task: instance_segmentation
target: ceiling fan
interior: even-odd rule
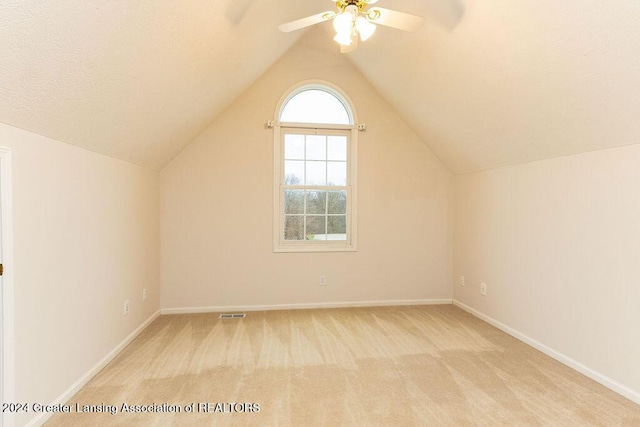
[[[367,8],[378,0],[333,0],[336,6],[336,10],[323,12],[283,24],[278,27],[281,32],[290,32],[333,19],[333,24],[337,34],[333,39],[341,45],[341,53],[351,52],[357,48],[358,39],[365,41],[374,33],[377,24],[407,31],[415,31],[424,23],[423,17],[378,7]]]

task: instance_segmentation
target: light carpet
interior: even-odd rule
[[[640,407],[588,378],[454,306],[444,305],[248,312],[246,319],[219,319],[217,314],[164,315],[158,318],[119,355],[68,402],[73,411],[92,404],[91,412],[54,415],[46,426],[170,426],[232,426],[366,426],[499,426],[640,425]],[[149,412],[122,412],[124,402],[137,410],[153,410]],[[111,404],[116,410],[116,414],[95,412],[100,408],[108,410]],[[179,409],[179,413],[166,412],[170,407]]]

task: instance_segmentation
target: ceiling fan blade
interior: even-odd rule
[[[390,27],[406,31],[414,31],[420,28],[424,22],[424,18],[419,16],[409,14],[379,7],[370,8],[367,14],[367,17],[372,23]]]
[[[351,44],[349,45],[341,45],[340,48],[340,52],[343,53],[348,53],[353,51],[357,49],[358,45],[358,34],[354,33],[351,38]]]
[[[335,17],[335,12],[331,11],[327,11],[286,23],[280,25],[278,29],[283,32],[290,32],[323,22],[331,19]]]

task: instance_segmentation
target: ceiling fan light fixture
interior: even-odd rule
[[[378,0],[333,0],[335,7],[334,11],[327,11],[282,24],[278,28],[284,32],[294,31],[333,19],[333,26],[336,32],[334,40],[340,44],[342,53],[349,53],[356,49],[359,40],[366,41],[373,35],[378,25],[408,31],[417,31],[425,21],[423,17],[380,7],[368,7]]]
[[[350,33],[352,29],[353,25],[353,17],[350,13],[342,12],[337,15],[333,20],[333,24],[334,28],[338,34],[344,33]]]
[[[334,38],[334,41],[338,42],[340,45],[347,46],[351,45],[352,41],[351,33],[350,31],[348,32],[338,32]]]
[[[362,41],[366,41],[368,39],[372,36],[376,29],[376,25],[372,23],[364,16],[361,15],[356,18],[356,27]]]

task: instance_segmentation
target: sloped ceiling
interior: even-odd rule
[[[611,147],[640,143],[640,2],[633,0],[602,1],[598,0],[495,0],[489,1],[461,0],[464,12],[457,25],[448,27],[430,21],[415,35],[387,31],[376,34],[376,47],[356,50],[351,56],[357,66],[448,166],[454,173],[462,173]],[[394,1],[408,10],[428,12],[426,4],[433,1],[424,2]]]
[[[281,19],[294,19],[304,13],[313,0],[282,1],[278,0],[80,0],[1,0],[0,8],[0,121],[27,130],[131,162],[156,168],[163,166],[199,133],[207,124],[256,79],[296,41],[300,34],[284,37],[276,28]]]
[[[487,3],[476,0],[380,0],[378,5],[428,17],[424,27],[412,34],[379,27],[375,35],[347,56],[454,173],[462,173],[640,142],[640,3],[636,0],[537,0],[495,0]],[[4,0],[0,5],[0,121],[21,128],[142,165],[161,168],[305,33],[278,33],[280,23],[333,8],[330,0],[226,0],[178,2],[170,1],[87,0],[83,1]],[[326,33],[327,43],[333,43],[328,22],[311,31]]]

